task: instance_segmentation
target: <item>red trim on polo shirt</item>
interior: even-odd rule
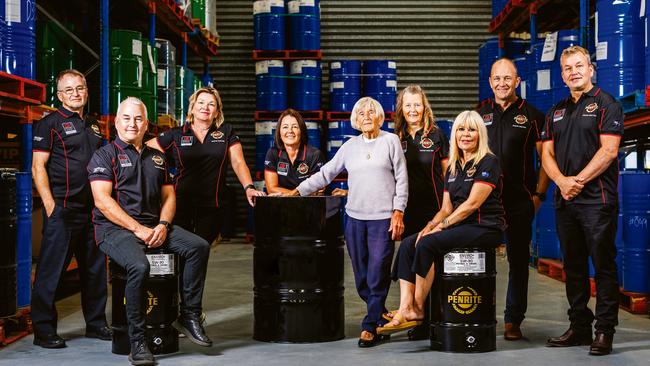
[[[57,135],[61,141],[64,153],[66,168],[66,192],[63,203],[63,207],[66,208],[67,206],[67,201],[69,193],[69,165],[67,153],[67,149],[62,137],[56,130],[52,129],[51,131],[54,131]]]
[[[485,184],[491,187],[493,188],[491,189],[495,189],[497,187],[493,184],[485,181],[475,179],[474,182],[475,183],[480,183]]]

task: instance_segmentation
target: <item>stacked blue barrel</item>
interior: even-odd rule
[[[258,0],[253,3],[254,33],[254,48],[257,50],[282,50],[286,49],[285,24],[286,20],[285,13],[285,5],[283,0]]]
[[[342,60],[330,62],[329,71],[330,111],[345,111],[350,112],[356,102],[361,96],[361,61],[355,60]]]
[[[623,254],[622,262],[623,266],[623,287],[624,291],[639,293],[650,293],[650,229],[648,225],[650,218],[650,173],[641,170],[621,172],[622,190],[622,218]]]
[[[290,49],[297,50],[320,50],[320,7],[319,0],[294,0],[288,2],[289,26],[290,31],[289,38],[289,43]]]
[[[298,60],[291,62],[290,69],[290,106],[295,109],[305,111],[313,111],[321,109],[321,66],[320,61],[314,60]]]
[[[291,1],[279,0],[258,0],[253,3],[254,33],[254,50],[320,50],[320,7],[319,0],[295,0]]]
[[[256,96],[256,109],[264,111],[278,111],[286,109],[288,105],[288,89],[287,74],[284,61],[280,60],[263,60],[256,62],[255,66],[257,95]]]
[[[604,0],[597,0],[596,5],[596,59],[598,66],[598,84],[605,90],[617,97],[621,97],[636,91],[645,90],[645,57],[643,48],[639,46],[644,40],[644,21],[639,17],[641,0],[626,1]]]
[[[369,60],[363,62],[364,86],[363,84],[364,95],[371,97],[380,103],[385,112],[394,112],[396,99],[397,87],[397,67],[395,61],[385,60]]]
[[[0,71],[29,79],[35,79],[35,52],[36,46],[35,23],[36,19],[35,14],[35,1],[30,1],[24,0],[14,1],[4,0],[0,6]]]

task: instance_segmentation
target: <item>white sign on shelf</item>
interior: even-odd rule
[[[165,86],[166,76],[166,70],[164,69],[159,69],[161,68],[157,69],[157,86],[159,87],[163,87]]]
[[[142,41],[137,39],[133,39],[132,42],[132,54],[136,56],[142,56]]]
[[[546,37],[541,58],[541,62],[547,62],[552,61],[555,59],[557,47],[558,31],[548,34]]]
[[[603,41],[605,42],[601,42],[597,43],[596,52],[596,60],[599,61],[603,60],[607,60],[608,56],[608,41]]]
[[[542,91],[551,90],[551,78],[550,76],[551,74],[549,69],[545,69],[543,70],[537,70],[537,91]]]

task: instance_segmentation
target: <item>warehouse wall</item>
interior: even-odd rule
[[[421,84],[427,92],[435,114],[440,118],[453,118],[459,111],[475,106],[478,96],[478,47],[488,35],[487,28],[491,18],[491,0],[468,0],[458,1],[436,0],[321,0],[322,24],[321,46],[323,54],[323,110],[328,105],[327,62],[338,59],[391,59],[397,61],[398,71],[398,89],[412,83]],[[252,0],[218,0],[217,5],[217,28],[221,38],[220,54],[212,61],[211,73],[223,98],[226,121],[235,125],[244,146],[246,159],[250,167],[254,161],[255,146],[253,112],[255,108],[255,85],[254,64],[251,59],[253,46]],[[236,188],[238,206],[237,215],[240,230],[245,222],[246,209],[241,190]],[[236,179],[231,170],[227,181],[235,186]],[[192,60],[193,69],[201,69],[200,60]]]

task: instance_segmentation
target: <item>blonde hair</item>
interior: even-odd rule
[[[217,114],[212,122],[216,127],[220,127],[224,120],[223,109],[223,105],[219,93],[215,88],[211,87],[202,87],[194,92],[189,98],[188,113],[186,117],[186,121],[189,125],[193,122],[194,117],[192,113],[193,108],[199,95],[203,93],[207,93],[212,95],[215,99],[216,103],[216,108]]]
[[[423,105],[423,114],[422,118],[423,126],[423,134],[426,135],[431,132],[436,130],[438,128],[435,121],[435,116],[432,110],[425,93],[421,87],[421,86],[412,84],[401,90],[397,97],[397,100],[395,116],[395,132],[402,141],[405,137],[405,133],[404,129],[406,124],[403,114],[403,98],[406,93],[421,96]]]
[[[357,114],[360,109],[368,107],[370,109],[374,109],[376,117],[380,119],[380,126],[384,123],[385,114],[383,108],[379,102],[374,99],[370,97],[363,97],[356,102],[354,106],[350,116],[351,124],[353,128],[359,130],[361,129],[357,122]]]
[[[127,103],[129,103],[142,107],[144,114],[144,118],[148,123],[147,112],[147,108],[145,104],[139,98],[131,96],[130,96],[126,98],[119,104],[119,105],[117,109],[115,119],[121,118],[121,112],[124,107]]]
[[[483,120],[477,112],[472,110],[467,110],[460,113],[456,118],[452,127],[450,139],[450,144],[449,161],[448,165],[451,175],[456,175],[456,166],[459,161],[463,167],[466,162],[461,160],[464,155],[458,146],[456,136],[458,127],[472,128],[478,130],[478,143],[477,149],[473,158],[473,162],[472,166],[476,166],[485,156],[492,153],[488,145],[488,137],[486,128]]]
[[[589,65],[591,65],[590,55],[588,51],[584,48],[580,46],[575,45],[566,48],[563,50],[560,58],[560,62],[562,65],[563,60],[564,60],[568,57],[575,54],[582,54],[586,58]]]

